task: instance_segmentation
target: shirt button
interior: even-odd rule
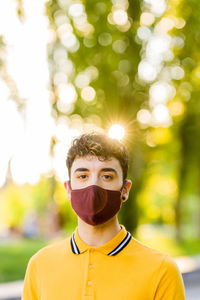
[[[88,285],[91,286],[92,285],[92,281],[88,281]]]
[[[93,264],[89,264],[89,267],[92,268],[95,266]]]

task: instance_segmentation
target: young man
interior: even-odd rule
[[[40,250],[30,259],[26,272],[22,300],[142,300],[185,300],[184,287],[181,275],[176,264],[169,255],[152,249],[139,242],[126,230],[125,226],[118,222],[117,214],[123,202],[127,201],[132,182],[127,179],[128,160],[126,148],[119,142],[101,134],[85,134],[74,140],[67,157],[67,164],[70,180],[65,182],[68,198],[78,218],[78,225],[72,235],[61,241],[45,247]]]

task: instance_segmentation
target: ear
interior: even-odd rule
[[[132,185],[132,181],[130,180],[126,180],[126,182],[124,186],[121,194],[122,202],[124,202],[128,200],[129,193]]]
[[[71,188],[70,181],[65,181],[64,184],[65,189],[66,189],[67,194],[67,198],[70,202],[71,200]]]

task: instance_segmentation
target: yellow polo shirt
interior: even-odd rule
[[[78,226],[73,234],[65,239],[54,244],[44,247],[31,257],[28,264],[25,276],[22,300],[185,300],[184,287],[182,277],[176,264],[172,258],[167,254],[152,249],[146,246],[131,236],[132,235],[121,225],[121,231],[112,239],[103,245],[96,247],[89,246],[82,241],[78,233]]]

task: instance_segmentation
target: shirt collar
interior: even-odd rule
[[[71,237],[71,248],[73,253],[76,254],[80,254],[91,248],[92,248],[101,252],[107,255],[112,256],[118,254],[121,250],[127,246],[131,239],[131,234],[125,229],[124,225],[120,224],[121,229],[116,236],[114,236],[111,240],[107,242],[103,245],[95,247],[88,245],[84,242],[81,239],[78,232],[78,228],[77,226]]]

